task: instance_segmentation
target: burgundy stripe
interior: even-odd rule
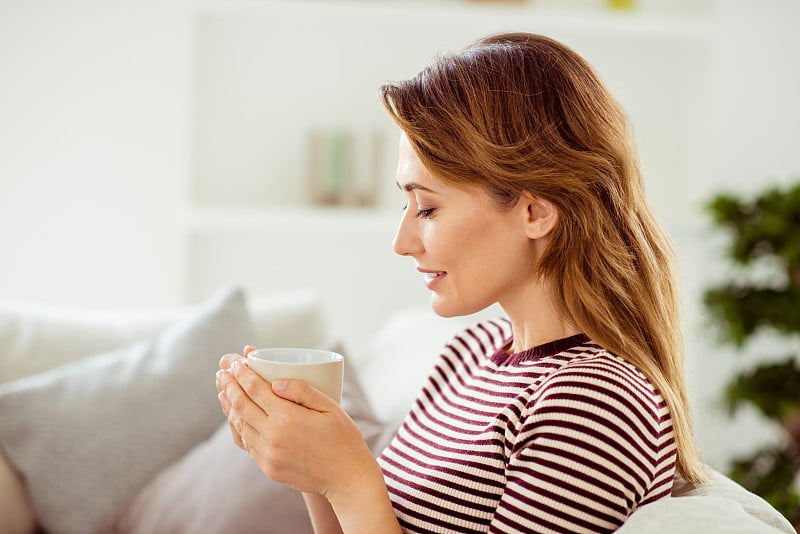
[[[477,323],[476,328],[484,332],[488,338],[493,349],[495,349],[503,346],[511,340],[510,333],[510,329],[504,329],[502,326],[491,321],[487,321],[486,323]],[[494,333],[489,330],[488,325],[494,326],[496,331]],[[508,330],[508,333],[505,332]]]
[[[502,393],[488,389],[482,390],[475,388],[470,388],[475,392],[483,392],[483,398],[475,396],[470,396],[455,389],[448,381],[447,377],[439,376],[431,376],[428,382],[422,390],[415,404],[420,409],[424,411],[425,407],[421,402],[423,396],[431,405],[435,405],[435,398],[439,398],[449,405],[459,409],[465,409],[474,414],[493,416],[498,410],[508,406],[508,400],[516,398],[519,394],[512,391],[504,393],[505,397],[493,402],[485,399],[499,396],[498,395]],[[471,402],[494,409],[493,411],[485,412],[481,412],[473,408],[468,408],[464,405],[460,404],[455,404],[450,398],[460,399],[466,402]],[[468,388],[461,379],[460,382],[464,390]],[[450,396],[445,398],[443,387]],[[435,392],[439,396],[434,396]]]
[[[481,505],[475,502],[475,498],[481,498],[486,499],[499,498],[503,491],[493,492],[477,491],[472,487],[464,485],[458,485],[440,478],[430,478],[416,473],[418,477],[430,482],[452,488],[458,492],[462,492],[470,496],[468,499],[459,498],[454,496],[454,493],[445,493],[434,489],[430,486],[422,486],[417,483],[411,483],[408,479],[402,478],[402,479],[391,473],[386,473],[386,476],[396,480],[401,480],[410,488],[417,490],[415,495],[426,495],[432,498],[439,499],[455,505],[463,506],[468,509],[472,509],[487,513],[494,511],[494,506],[489,506]]]
[[[649,504],[658,500],[662,498],[669,497],[672,489],[671,484],[662,491],[653,495],[642,501],[639,505],[639,507]]]
[[[588,378],[594,380],[602,380],[607,383],[618,387],[622,381],[634,389],[641,389],[641,384],[637,384],[637,380],[632,380],[638,378],[628,373],[619,373],[611,371],[620,371],[615,367],[603,368],[581,362],[573,366],[566,368],[562,371],[563,375],[572,378]],[[658,405],[652,399],[655,390],[641,391],[635,398],[647,405],[648,411],[657,413],[664,408],[664,405]],[[563,376],[553,377],[553,378],[560,381]]]
[[[619,471],[613,471],[603,465],[593,464],[591,467],[591,477],[587,472],[577,470],[567,466],[561,461],[555,461],[543,458],[538,458],[537,464],[550,469],[556,472],[560,472],[567,476],[582,480],[588,485],[596,487],[605,494],[611,494],[621,491],[619,487],[610,484],[602,480],[596,475],[601,475],[612,480],[615,480],[621,484],[625,492],[636,493],[636,486],[640,487],[644,485],[638,480],[634,481],[635,485],[621,477]],[[560,457],[571,460],[584,466],[580,456],[564,452],[560,454],[552,448],[546,452],[553,452],[554,456]]]
[[[489,403],[478,397],[468,396],[465,394],[454,392],[448,397],[441,395],[439,398],[441,406],[433,403],[433,397],[430,392],[425,391],[421,394],[431,403],[430,407],[435,408],[437,412],[449,418],[457,419],[466,424],[473,425],[475,417],[496,417],[499,410],[510,410],[517,419],[521,416],[524,405],[516,400],[516,396],[509,395],[503,402],[499,401],[494,403]],[[495,407],[494,411],[481,412],[472,406],[468,406],[467,403]],[[446,407],[452,410],[467,411],[472,417],[457,416],[450,410],[445,411]],[[419,406],[419,408],[429,408],[427,407]],[[459,404],[455,401],[461,401]]]
[[[629,416],[612,405],[601,402],[601,399],[579,394],[560,393],[547,395],[548,403],[541,407],[536,407],[536,416],[547,415],[553,415],[546,420],[558,419],[560,415],[576,416],[603,426],[623,436],[634,434],[640,442],[650,449],[650,453],[657,452],[660,448],[658,441],[659,435],[655,433],[648,436],[642,431],[641,426],[651,427],[658,422],[651,420],[648,426],[646,417],[637,424]],[[579,402],[584,405],[590,405],[596,412],[574,406],[553,405],[548,402],[551,400],[561,400],[573,402]],[[623,425],[613,423],[605,418],[610,414],[622,421]],[[536,431],[537,422],[529,422],[526,426],[531,427],[532,432]],[[635,414],[639,413],[633,408],[628,409]],[[597,389],[598,393],[605,391]],[[597,413],[603,411],[607,413]]]
[[[453,441],[434,441],[427,438],[414,431],[409,427],[404,427],[404,431],[410,435],[415,439],[432,448],[439,451],[459,454],[463,454],[465,451],[464,447],[447,447],[444,443],[449,443],[465,445],[482,445],[497,448],[495,449],[504,450],[504,443],[499,438],[490,438],[472,441],[465,440]],[[479,450],[474,450],[469,453],[471,454],[496,460],[504,460],[505,458],[501,452],[495,452]],[[401,440],[407,446],[417,448],[403,437],[400,433],[395,439]],[[424,453],[421,449],[419,453]]]
[[[555,441],[570,445],[575,449],[594,453],[609,464],[616,466],[617,470],[628,471],[629,464],[623,460],[627,458],[634,462],[639,471],[645,473],[650,473],[651,469],[644,466],[638,461],[627,454],[621,443],[610,450],[603,450],[575,439],[558,434],[549,434],[543,437],[549,437]],[[561,457],[568,458],[587,467],[599,471],[603,471],[608,477],[619,479],[619,473],[589,461],[586,456],[569,452],[564,448],[555,449],[545,445],[537,445],[535,450],[549,453]],[[519,456],[521,460],[532,462],[540,462],[541,458],[534,458],[522,452]],[[645,481],[641,479],[640,475],[630,472],[641,486],[646,486]]]
[[[463,347],[465,351],[458,351],[462,361],[466,359],[464,358],[468,355],[473,363],[476,363],[480,361],[480,359],[473,350],[473,349],[466,338],[462,336],[472,335],[470,330],[466,330],[463,334],[455,337],[455,338]]]
[[[653,398],[655,390],[646,378],[635,368],[620,358],[613,356],[614,360],[598,357],[581,361],[580,366],[583,370],[593,369],[599,373],[607,375],[610,374],[616,379],[628,385],[639,394],[638,398],[650,405],[652,411],[658,411],[664,408],[666,405],[663,400],[659,403],[656,403]]]
[[[657,446],[655,450],[646,451],[640,442],[626,441],[624,432],[616,432],[614,425],[603,425],[610,431],[614,431],[614,436],[595,428],[569,421],[560,420],[553,418],[546,423],[548,427],[567,430],[579,434],[589,435],[607,446],[606,453],[612,459],[612,454],[621,455],[635,462],[640,469],[646,472],[652,471],[656,463],[655,459],[660,450]],[[573,446],[588,449],[593,449],[600,453],[600,449],[581,440],[574,442],[572,437],[559,432],[537,429],[534,434],[527,436],[522,440],[517,442],[517,447],[523,450],[529,446],[534,448],[538,446],[531,443],[537,438],[546,437],[558,441],[570,442]],[[633,447],[639,455],[648,460],[649,465],[644,465],[642,461],[626,451],[628,447]],[[569,413],[569,410],[554,411],[554,412],[555,414]],[[618,436],[624,439],[618,442]]]
[[[493,453],[486,451],[476,451],[470,455],[474,459],[488,459],[490,462],[482,462],[470,461],[442,455],[430,450],[422,449],[404,439],[400,439],[397,441],[418,455],[418,457],[413,457],[408,453],[401,451],[399,447],[390,446],[391,453],[406,460],[415,461],[414,467],[418,465],[438,466],[443,463],[460,465],[472,469],[480,469],[486,472],[491,472],[497,475],[502,475],[502,471],[492,464],[503,460],[502,455]],[[428,463],[423,463],[419,461],[422,458],[428,459]],[[415,468],[408,468],[410,473],[416,472]],[[454,452],[464,453],[463,449]],[[444,449],[436,449],[436,451],[440,451]]]
[[[625,507],[614,501],[602,498],[602,493],[613,494],[619,490],[613,487],[607,486],[598,491],[601,487],[590,477],[586,477],[586,473],[579,473],[581,477],[575,477],[582,480],[583,484],[579,486],[566,481],[564,478],[557,478],[538,470],[536,473],[536,482],[541,481],[567,491],[572,494],[580,496],[589,501],[594,501],[600,503],[619,514],[626,515],[628,511]],[[546,489],[528,483],[521,478],[518,482],[521,486],[525,487],[537,493],[540,492],[547,495],[554,500],[559,501],[564,499],[563,495],[554,493]],[[518,499],[525,500],[527,496],[514,492]],[[598,489],[588,489],[589,485]],[[561,474],[565,473],[562,469]]]
[[[424,513],[419,509],[414,509],[404,506],[396,501],[393,501],[393,507],[397,510],[403,511],[407,516],[415,518],[429,524],[442,528],[450,529],[455,532],[461,532],[473,534],[480,534],[485,532],[485,530],[468,529],[462,525],[455,525],[452,523],[432,518],[430,513]],[[478,518],[463,513],[459,513],[453,510],[436,507],[398,491],[390,489],[390,493],[392,493],[410,501],[417,506],[424,505],[423,511],[434,510],[443,515],[454,517],[480,524],[486,524],[486,521],[482,521]],[[417,530],[418,525],[399,518],[402,526],[412,532],[427,532]]]
[[[536,488],[537,492],[546,495],[551,499],[561,504],[561,507],[555,508],[537,499],[536,509],[543,510],[547,512],[567,519],[584,527],[595,525],[599,522],[607,522],[613,524],[621,524],[622,520],[628,513],[623,512],[618,516],[611,515],[602,513],[591,506],[579,503],[574,500],[567,500],[564,495],[555,494],[547,491],[542,488]],[[513,511],[518,515],[533,519],[540,514],[532,514],[531,511],[525,510],[513,505],[507,500],[503,503],[504,507]],[[566,507],[582,512],[599,520],[598,522],[593,521],[579,520],[565,510]],[[526,497],[509,488],[506,493],[512,496],[519,501],[526,502]],[[606,504],[597,496],[593,498],[594,504]]]
[[[577,530],[574,525],[580,525],[585,532],[589,532],[601,534],[613,533],[623,523],[620,522],[612,527],[606,528],[579,519],[575,517],[569,516],[547,507],[539,505],[539,508],[550,513],[558,518],[560,522],[556,523],[537,514],[534,524],[538,527],[543,527],[549,529],[548,531],[560,534],[574,534]],[[539,532],[538,528],[536,531],[532,531],[530,525],[521,525],[502,513],[502,509],[498,508],[495,518],[495,522],[501,522],[508,526],[511,530],[492,528],[491,532]],[[516,511],[514,508],[506,503],[503,503],[503,507]]]
[[[653,478],[657,480],[661,477],[670,473],[674,473],[675,468],[674,453],[671,458],[668,462],[664,464],[662,468],[661,468],[655,472]],[[658,462],[660,464],[664,462],[664,458]],[[671,486],[671,480],[670,483]]]

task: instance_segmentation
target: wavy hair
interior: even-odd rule
[[[580,327],[592,340],[639,368],[664,398],[671,415],[677,449],[677,472],[692,483],[705,480],[704,466],[694,446],[683,369],[683,343],[679,318],[678,292],[673,269],[673,250],[652,214],[645,197],[635,149],[624,112],[588,63],[571,49],[550,38],[525,32],[489,36],[458,52],[442,55],[411,80],[385,84],[380,91],[383,104],[403,131],[426,168],[441,179],[454,185],[477,184],[483,186],[500,210],[512,207],[524,192],[553,203],[561,214],[534,274],[552,282],[555,302],[565,318]]]

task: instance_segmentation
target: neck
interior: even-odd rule
[[[539,281],[534,283],[527,289],[500,303],[505,312],[508,316],[512,326],[513,336],[512,346],[508,350],[514,354],[549,342],[568,337],[581,333],[581,329],[569,321],[559,312],[554,304],[548,284]]]

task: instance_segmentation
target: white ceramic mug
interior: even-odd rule
[[[303,380],[330,397],[338,403],[341,402],[343,378],[343,356],[335,352],[325,350],[298,348],[268,348],[255,350],[249,353],[247,358],[250,368],[270,383],[277,379],[292,379]]]

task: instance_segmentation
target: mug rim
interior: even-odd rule
[[[329,364],[343,362],[344,358],[343,355],[335,351],[323,349],[315,349],[299,347],[270,347],[268,348],[257,349],[249,352],[247,358],[251,358],[271,364],[278,365],[305,365],[305,366]],[[322,361],[303,362],[301,361],[283,361],[261,357],[256,353],[263,352],[301,352],[306,354],[317,355],[323,354],[328,357]]]

